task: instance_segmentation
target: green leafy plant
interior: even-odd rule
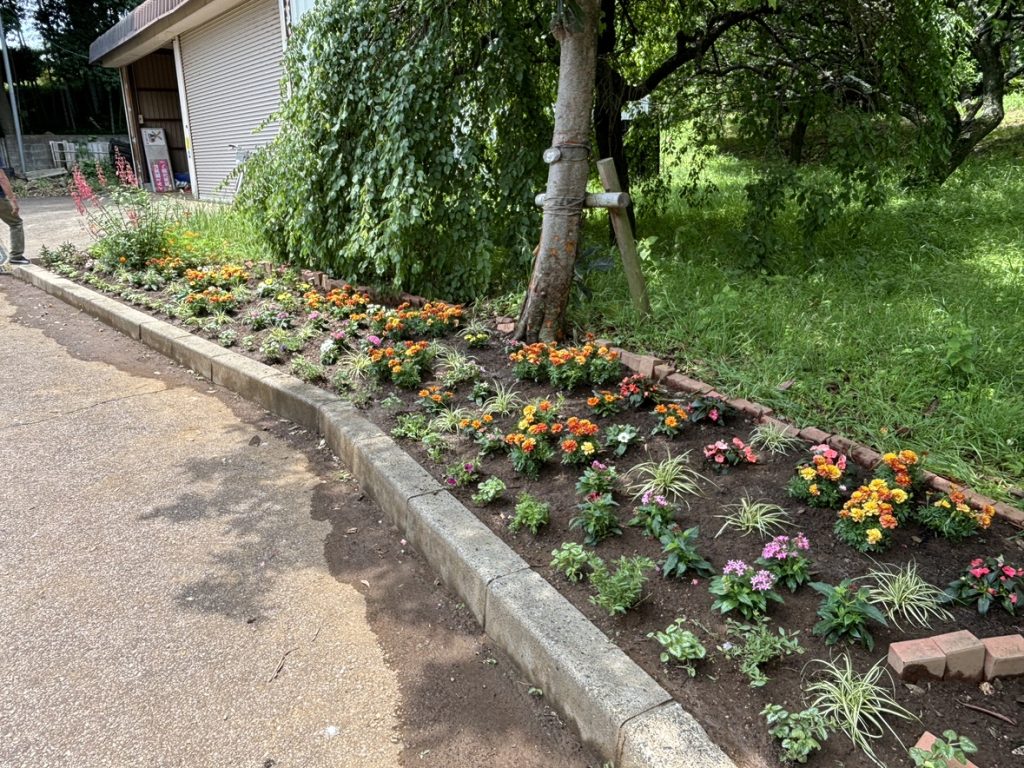
[[[881,565],[869,571],[865,578],[869,591],[868,598],[871,603],[880,607],[895,627],[902,630],[901,621],[929,630],[935,621],[945,622],[953,620],[953,615],[941,605],[948,599],[943,591],[923,579],[918,572],[916,562],[911,561],[901,566],[890,564]]]
[[[794,536],[778,535],[765,545],[756,563],[770,570],[792,592],[810,580],[810,564],[804,553],[809,551],[810,545],[806,536],[801,532]]]
[[[341,355],[337,361],[337,370],[333,381],[336,382],[336,388],[340,389],[337,384],[341,384],[345,388],[356,388],[365,384],[369,378],[373,363],[368,353],[361,350],[352,350]]]
[[[813,635],[823,637],[825,645],[832,645],[844,639],[859,642],[870,651],[874,649],[874,639],[868,626],[868,621],[873,620],[886,627],[886,618],[871,601],[870,589],[866,586],[856,587],[852,579],[846,579],[836,586],[821,582],[811,582],[810,587],[824,596],[817,612],[819,619],[812,631]]]
[[[454,388],[462,383],[478,381],[480,374],[480,367],[473,359],[450,347],[441,347],[438,357],[440,361],[439,379],[446,388]]]
[[[782,760],[789,763],[805,763],[812,754],[820,749],[828,737],[829,731],[824,717],[814,706],[798,712],[790,713],[778,704],[769,704],[760,713],[765,717],[769,728],[769,734],[779,741],[783,750]]]
[[[843,654],[836,660],[815,659],[810,663],[819,665],[819,669],[805,689],[809,705],[821,712],[832,730],[841,731],[873,762],[882,768],[886,765],[875,755],[872,743],[888,734],[899,739],[891,724],[893,718],[915,720],[914,715],[898,704],[894,698],[892,681],[887,672],[884,658],[873,665],[863,675],[856,672],[849,654]],[[882,686],[879,681],[888,676],[889,686]]]
[[[311,383],[322,381],[325,379],[325,372],[322,366],[300,355],[293,358],[291,362],[291,373],[303,381]]]
[[[798,640],[799,631],[788,632],[780,626],[774,633],[765,616],[758,616],[753,624],[745,624],[730,619],[726,620],[727,634],[731,639],[718,648],[729,658],[738,660],[740,671],[748,678],[751,687],[763,687],[769,680],[760,667],[773,660],[805,652]]]
[[[382,408],[391,411],[403,407],[403,402],[396,394],[392,392],[379,401],[378,405]]]
[[[973,560],[957,579],[950,583],[945,592],[948,599],[962,605],[974,605],[980,614],[985,615],[992,605],[998,605],[1013,616],[1024,603],[1024,568],[1006,564],[1003,554],[996,557],[980,557]]]
[[[675,456],[667,455],[663,461],[648,461],[637,464],[627,474],[627,478],[632,481],[627,491],[636,498],[640,498],[647,494],[654,496],[662,496],[671,501],[678,503],[686,503],[685,496],[690,495],[701,495],[700,482],[708,480],[688,465],[689,450]]]
[[[471,497],[473,502],[480,506],[485,506],[493,502],[501,496],[506,489],[506,485],[499,477],[490,477],[480,482],[477,487],[477,492]]]
[[[302,342],[298,337],[282,329],[275,328],[271,330],[260,346],[259,353],[267,362],[280,362],[302,348]]]
[[[762,538],[784,529],[792,524],[789,513],[777,505],[760,501],[753,501],[745,496],[738,504],[726,505],[725,509],[730,510],[728,514],[716,516],[725,522],[716,534],[716,538],[729,528],[739,531],[744,536],[755,532]]]
[[[623,425],[612,425],[607,428],[605,432],[605,446],[614,456],[619,457],[624,456],[631,446],[635,445],[642,439],[639,430],[634,426],[625,424]]]
[[[528,528],[535,536],[542,527],[550,522],[550,505],[524,491],[518,496],[514,515],[509,522],[508,526],[511,531],[516,532],[522,528]]]
[[[402,414],[397,417],[396,421],[396,425],[391,431],[391,436],[397,438],[401,438],[417,441],[421,441],[432,432],[429,426],[428,418],[425,414],[419,413]]]
[[[601,541],[613,535],[621,535],[622,531],[619,521],[615,513],[615,509],[618,505],[609,493],[602,494],[590,493],[583,502],[577,504],[578,514],[569,520],[569,529],[581,528],[585,535],[584,542],[589,546],[595,546]]]
[[[590,583],[597,593],[589,598],[592,603],[605,610],[612,616],[624,614],[628,609],[636,605],[642,594],[643,588],[647,581],[647,572],[657,568],[655,561],[643,556],[619,557],[615,562],[615,570],[611,572],[602,561],[595,561],[591,563]]]
[[[442,408],[431,418],[430,423],[431,429],[438,432],[445,433],[455,433],[459,431],[464,420],[468,418],[472,415],[468,409],[464,408]]]
[[[918,747],[912,747],[909,751],[909,755],[914,762],[915,768],[954,768],[958,765],[966,767],[970,755],[977,752],[977,747],[970,739],[958,735],[953,729],[944,730],[941,738],[936,738],[930,748],[926,750]]]
[[[765,569],[757,570],[741,560],[728,560],[721,574],[712,578],[709,588],[710,593],[716,597],[711,607],[724,614],[736,610],[748,620],[767,611],[768,601],[782,603],[783,599],[774,589],[777,579],[774,574]]]
[[[447,468],[444,481],[447,486],[460,488],[465,487],[471,483],[476,481],[479,476],[478,466],[472,461],[461,461],[453,464]]]
[[[225,347],[230,347],[236,344],[238,337],[237,331],[229,328],[220,332],[218,336],[218,343]]]
[[[589,568],[594,561],[601,561],[598,557],[587,550],[580,544],[572,542],[564,542],[560,548],[552,551],[552,559],[550,566],[558,572],[562,573],[570,581],[574,583],[579,582],[584,576],[584,569]]]
[[[696,668],[693,662],[706,658],[706,648],[692,632],[684,627],[686,618],[678,618],[663,631],[659,631],[648,633],[647,637],[655,639],[663,648],[659,658],[663,664],[672,661],[685,670],[690,677],[694,677],[696,673]]]
[[[803,444],[799,437],[790,433],[791,428],[781,422],[775,421],[768,421],[757,425],[750,433],[750,445],[757,449],[765,451],[773,455],[785,454],[799,447]]]
[[[676,512],[675,506],[671,504],[662,496],[652,496],[646,493],[641,499],[641,504],[634,509],[634,516],[626,523],[631,526],[642,526],[646,534],[654,538],[659,538],[673,526]]]
[[[691,527],[684,531],[674,530],[668,530],[659,537],[666,558],[661,567],[662,575],[666,578],[682,578],[688,574],[695,575],[699,578],[707,578],[714,575],[714,570],[711,564],[698,553],[696,544],[699,533],[699,527]]]
[[[610,494],[617,488],[619,476],[614,465],[605,464],[595,459],[582,473],[575,486],[576,493],[585,496],[593,494]]]
[[[511,414],[523,407],[523,399],[511,386],[507,386],[496,380],[491,386],[491,394],[482,401],[482,409],[485,414],[494,414],[504,416]]]

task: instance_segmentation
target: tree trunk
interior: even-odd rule
[[[796,117],[789,139],[789,150],[788,155],[790,163],[797,165],[802,163],[806,134],[809,126],[811,113],[806,107],[801,107]]]
[[[1003,59],[1003,41],[996,36],[991,23],[981,26],[970,46],[972,55],[981,74],[980,93],[966,116],[962,118],[955,106],[947,112],[947,124],[952,138],[948,159],[933,169],[932,181],[940,185],[963,164],[982,140],[998,127],[1004,118],[1005,66]]]
[[[612,65],[616,44],[616,0],[601,0],[601,23],[597,44],[596,83],[594,122],[599,158],[611,158],[614,162],[621,187],[624,192],[630,192],[630,177],[624,142],[626,127],[621,117],[626,101],[628,83]],[[627,211],[633,231],[636,232],[635,212],[631,204]],[[609,235],[614,240],[614,234],[609,220]]]
[[[555,23],[552,32],[560,44],[560,67],[552,148],[545,153],[549,166],[541,239],[530,282],[514,335],[516,339],[528,342],[558,340],[564,335],[564,316],[570,293],[579,241],[582,213],[588,179],[597,36],[598,0],[578,0],[579,18],[563,18]]]

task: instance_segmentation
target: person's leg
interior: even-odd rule
[[[23,220],[20,215],[14,213],[13,208],[8,198],[0,198],[0,220],[9,226],[11,245],[10,255],[13,262],[23,260],[25,247]]]

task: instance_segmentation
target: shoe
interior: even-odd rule
[[[31,263],[28,259],[23,256],[13,256],[9,258],[9,263],[15,265],[30,265]]]

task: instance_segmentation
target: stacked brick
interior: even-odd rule
[[[962,680],[972,682],[1002,678],[1024,676],[1024,636],[1017,634],[978,639],[970,631],[963,630],[936,636],[893,643],[889,646],[888,664],[902,680],[913,683],[922,680]]]

